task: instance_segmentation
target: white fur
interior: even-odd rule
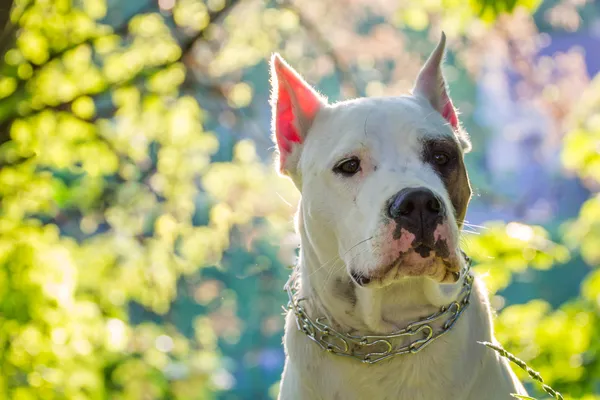
[[[393,195],[407,187],[427,187],[439,196],[448,210],[452,210],[452,203],[442,180],[421,158],[422,138],[441,137],[455,141],[458,147],[464,150],[467,139],[460,132],[453,130],[427,97],[418,93],[413,96],[386,98],[359,99],[321,107],[311,124],[302,134],[303,142],[293,145],[293,158],[288,158],[287,173],[302,193],[296,221],[301,240],[300,260],[297,267],[301,284],[299,296],[308,299],[303,304],[311,318],[324,317],[339,331],[360,335],[389,333],[403,328],[409,323],[436,311],[456,298],[460,283],[443,283],[438,270],[428,275],[407,276],[397,267],[376,286],[360,287],[351,283],[349,271],[357,271],[366,276],[376,273],[386,264],[398,241],[392,237],[391,224],[384,216],[385,205]],[[492,321],[486,291],[481,281],[475,278],[471,304],[459,319],[453,329],[417,354],[403,355],[372,365],[327,353],[298,330],[293,312],[287,313],[284,343],[286,357],[279,399],[369,400],[396,399],[418,400],[449,399],[511,399],[510,393],[527,394],[505,360],[478,342],[494,341]],[[351,155],[361,158],[362,172],[350,178],[342,178],[331,171],[337,162]],[[459,234],[457,222],[450,211],[447,217],[457,256]],[[339,294],[339,284],[354,285],[355,304]]]

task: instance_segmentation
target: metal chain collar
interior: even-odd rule
[[[418,352],[435,340],[450,331],[460,316],[468,306],[472,287],[473,277],[470,273],[471,260],[465,254],[466,266],[462,275],[464,277],[463,286],[456,300],[446,306],[442,306],[438,311],[417,321],[411,323],[403,329],[387,335],[375,335],[357,336],[338,332],[326,323],[326,317],[319,317],[313,321],[308,315],[301,303],[307,299],[297,298],[298,284],[296,274],[292,273],[284,287],[289,297],[288,307],[284,311],[290,310],[294,312],[298,329],[323,349],[333,354],[353,358],[367,364],[373,364],[400,355]],[[394,345],[394,339],[409,337],[417,336],[417,338],[404,346]],[[444,321],[440,329],[436,331],[431,324],[440,320]]]

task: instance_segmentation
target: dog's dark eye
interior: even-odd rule
[[[334,168],[334,172],[341,174],[345,176],[352,176],[357,173],[360,169],[360,160],[357,158],[352,158],[341,161]]]
[[[433,154],[433,161],[434,161],[436,165],[443,166],[449,163],[450,157],[446,154],[441,152],[437,152]]]

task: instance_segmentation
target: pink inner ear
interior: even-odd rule
[[[301,143],[301,138],[294,124],[294,118],[293,109],[289,93],[280,86],[277,103],[276,130],[276,137],[279,147],[281,155],[283,161],[284,154],[291,152],[291,143]]]
[[[446,97],[446,101],[443,107],[442,114],[442,115],[450,124],[454,129],[458,129],[458,120],[457,115],[451,100],[447,98]]]
[[[292,70],[279,59],[275,59],[274,64],[277,75],[278,83],[278,87],[276,113],[276,138],[280,153],[280,160],[283,165],[285,158],[292,150],[294,143],[302,143],[303,139],[298,130],[301,121],[306,123],[312,120],[320,108],[321,103],[317,94]]]

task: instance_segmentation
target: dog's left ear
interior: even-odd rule
[[[272,129],[279,152],[278,168],[280,173],[293,177],[295,176],[301,148],[316,115],[327,103],[325,98],[321,96],[291,67],[277,54],[274,54],[271,60],[271,82],[272,92],[271,96],[272,118]]]
[[[448,94],[446,82],[443,75],[442,67],[445,51],[446,35],[442,32],[440,41],[432,53],[419,73],[413,90],[413,94],[423,97],[429,101],[433,108],[439,112],[453,129],[462,145],[463,151],[467,152],[472,148],[467,134],[461,128],[457,112]]]

